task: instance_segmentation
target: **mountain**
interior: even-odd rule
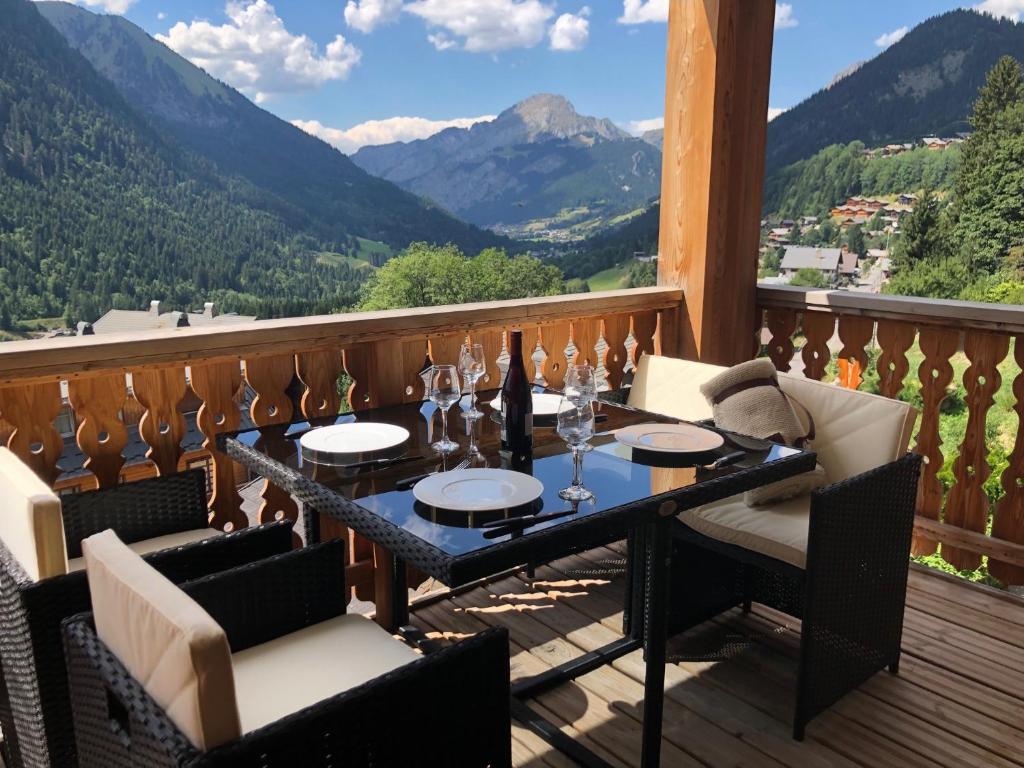
[[[553,229],[572,224],[607,220],[642,207],[659,192],[661,156],[658,149],[618,128],[611,121],[579,115],[569,101],[560,95],[541,94],[529,98],[502,112],[494,121],[476,124],[467,129],[450,128],[424,140],[361,148],[351,159],[363,169],[428,198],[474,224],[495,228],[542,220]]]
[[[893,142],[912,141],[931,134],[946,135],[969,130],[968,115],[989,70],[1001,56],[1010,55],[1024,62],[1024,25],[967,10],[955,10],[924,21],[891,47],[769,123],[768,132],[767,168],[768,174],[809,156],[830,145],[862,141],[870,147]]]
[[[470,252],[499,242],[494,236],[457,220],[432,204],[364,172],[337,150],[260,108],[238,92],[205,73],[121,16],[96,14],[64,2],[40,2],[37,9],[100,74],[114,84],[124,99],[162,134],[211,161],[220,173],[245,180],[277,199],[275,213],[287,223],[330,243],[331,249],[355,254],[363,244],[358,238],[385,243],[393,249],[403,248],[412,241],[454,242]]]
[[[662,151],[664,139],[664,128],[659,128],[646,131],[639,137],[643,140]]]

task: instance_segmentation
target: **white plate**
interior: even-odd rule
[[[338,465],[352,464],[374,459],[399,449],[410,437],[410,433],[402,427],[384,423],[362,422],[351,422],[312,430],[300,438],[303,458],[311,462]]]
[[[562,396],[558,394],[546,393],[532,393],[533,409],[533,413],[534,417],[553,417],[557,416],[559,404]],[[500,413],[501,409],[501,392],[487,404],[496,411]]]
[[[415,485],[413,491],[417,500],[432,507],[462,511],[484,511],[508,509],[531,503],[543,494],[543,484],[533,476],[507,470],[482,468],[458,470],[439,473],[426,478]]]
[[[631,447],[649,451],[680,454],[703,453],[720,448],[725,442],[723,437],[718,433],[689,424],[665,424],[650,423],[630,426],[617,430],[614,434],[617,441]]]

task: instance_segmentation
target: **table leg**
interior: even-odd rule
[[[667,630],[668,589],[670,578],[671,553],[670,546],[670,519],[661,519],[646,526],[645,534],[646,542],[645,573],[646,588],[644,641],[646,666],[645,683],[643,733],[641,761],[642,768],[656,768],[660,763],[663,712]]]
[[[406,581],[406,563],[376,543],[373,547],[375,564],[374,589],[374,600],[376,607],[376,622],[389,631],[394,632],[409,621],[409,608],[408,589]]]

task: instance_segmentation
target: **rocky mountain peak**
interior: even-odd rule
[[[519,121],[527,128],[528,141],[551,138],[568,139],[584,136],[597,136],[609,140],[629,138],[628,134],[617,127],[609,120],[580,115],[569,100],[563,96],[552,94],[537,94],[518,103],[501,114],[497,120],[506,122]]]

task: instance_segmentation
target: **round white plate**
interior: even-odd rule
[[[396,450],[409,439],[410,433],[402,427],[384,423],[362,422],[351,422],[312,430],[300,438],[303,458],[314,463],[326,463],[338,465],[351,464],[374,459],[381,455]]]
[[[531,503],[543,494],[543,484],[532,476],[508,470],[483,468],[442,472],[426,478],[415,485],[413,491],[417,500],[432,507],[462,511],[483,511],[508,509]]]
[[[689,424],[664,424],[650,423],[630,426],[617,430],[614,434],[617,441],[631,447],[649,451],[680,454],[691,453],[704,453],[721,447],[725,442],[723,437],[718,433]]]
[[[532,393],[533,413],[534,417],[556,417],[561,399],[561,395],[549,393]],[[488,405],[496,411],[500,413],[501,409],[501,397],[500,392]]]

